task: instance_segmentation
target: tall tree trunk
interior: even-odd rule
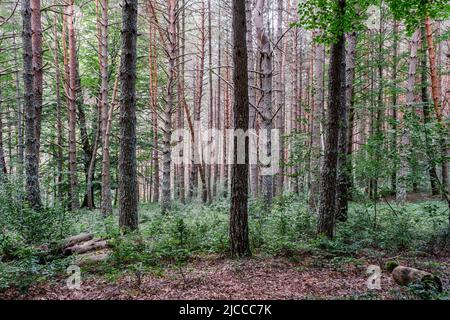
[[[409,134],[409,132],[406,121],[408,115],[412,110],[414,103],[414,93],[417,64],[417,54],[420,37],[420,31],[418,28],[413,35],[410,44],[409,70],[408,75],[406,98],[406,109],[404,113],[402,111],[400,128],[401,132],[399,151],[400,161],[400,165],[397,184],[398,190],[396,199],[399,203],[403,203],[406,201],[407,187],[408,165]]]
[[[284,183],[284,133],[285,129],[284,126],[285,100],[284,77],[284,62],[285,56],[283,32],[283,13],[284,11],[283,0],[277,0],[277,28],[276,32],[277,54],[277,63],[276,90],[277,88],[276,97],[276,107],[274,111],[276,114],[275,118],[276,120],[276,127],[279,131],[278,140],[277,142],[279,147],[279,160],[281,165],[278,174],[276,175],[275,192],[276,195],[281,195],[283,191]]]
[[[112,201],[111,190],[110,163],[109,138],[107,129],[109,120],[110,107],[108,101],[108,86],[109,84],[108,69],[108,0],[101,0],[101,18],[99,19],[100,27],[99,47],[100,49],[100,71],[101,81],[100,98],[102,145],[102,172],[101,211],[104,216],[112,214]]]
[[[212,71],[212,23],[211,16],[212,18],[211,5],[211,0],[208,0],[208,70],[209,68],[208,74],[209,78],[208,82],[209,88],[209,112],[208,127],[211,132],[213,128],[214,110],[213,82]],[[210,145],[206,152],[209,152],[209,158],[210,160],[206,167],[207,196],[209,205],[212,201],[211,182],[212,182],[213,168],[211,161],[212,157],[212,135],[209,140]]]
[[[204,0],[202,0],[200,12],[201,17],[200,30],[200,49],[197,66],[197,71],[194,108],[195,132],[194,159],[195,173],[195,179],[197,179],[197,173],[199,174],[202,185],[202,201],[206,204],[208,197],[208,189],[206,181],[205,165],[203,163],[203,157],[200,156],[199,150],[203,150],[201,135],[201,113],[203,94],[203,80],[204,76],[205,54],[206,39],[205,20],[205,9]]]
[[[153,149],[152,152],[152,168],[154,177],[152,183],[153,192],[152,193],[152,202],[155,203],[159,202],[160,194],[159,192],[160,186],[159,151],[158,122],[158,98],[157,100],[158,92],[158,85],[157,81],[158,77],[157,66],[157,40],[156,31],[153,25],[152,21],[150,21],[149,28],[149,81],[150,99],[152,122]],[[149,5],[149,14],[155,21],[155,19]]]
[[[253,47],[253,13],[252,15],[253,7],[253,0],[245,0],[246,10],[247,39],[248,62],[248,66],[249,70],[248,76],[249,82],[249,128],[255,131],[256,127],[256,116],[257,116],[255,108],[256,104],[256,98],[254,86],[255,86],[255,57]],[[256,146],[250,144],[250,186],[251,194],[255,199],[258,194],[258,168],[256,163],[257,157],[257,153]]]
[[[321,126],[322,116],[324,108],[324,75],[325,53],[324,44],[313,44],[314,53],[313,68],[314,69],[313,84],[313,103],[312,120],[311,159],[310,167],[311,175],[309,191],[309,206],[311,211],[316,211],[318,207],[318,202],[320,179],[320,171],[322,159]]]
[[[98,147],[101,137],[102,132],[101,131],[102,122],[101,108],[99,107],[97,111],[96,131],[92,148],[92,150],[88,165],[87,175],[86,180],[87,187],[86,188],[86,205],[88,209],[92,210],[95,208],[94,197],[94,190],[93,185],[97,155]]]
[[[72,0],[71,1],[68,8],[67,22],[68,26],[69,60],[69,90],[68,94],[69,102],[69,161],[70,195],[70,210],[76,210],[79,208],[78,189],[77,166],[76,143],[76,120],[77,116],[76,109],[76,80],[77,74],[76,69],[76,43],[74,25],[74,1]]]
[[[96,157],[94,157],[94,149],[92,144],[90,143],[86,118],[86,114],[84,110],[84,101],[82,89],[81,84],[81,78],[79,70],[79,62],[77,57],[75,53],[76,60],[75,65],[75,100],[77,119],[78,126],[80,133],[80,137],[82,149],[82,155],[85,178],[87,189],[89,188],[89,170],[92,160],[95,166]],[[89,207],[88,202],[88,192],[92,193],[90,196],[93,200],[92,190],[87,190],[84,194],[83,200],[81,205],[84,209],[84,207]],[[94,130],[97,131],[98,127]]]
[[[433,39],[433,28],[431,20],[429,16],[426,16],[425,22],[426,36],[428,48],[428,54],[430,67],[432,90],[432,98],[436,116],[441,132],[441,138],[440,143],[442,151],[441,150],[442,156],[442,189],[443,194],[446,194],[448,190],[449,177],[448,172],[447,149],[447,144],[448,130],[447,126],[443,121],[441,106],[441,88],[439,79],[438,74],[436,62],[436,52]]]
[[[271,49],[270,40],[264,28],[264,16],[265,0],[257,0],[255,8],[255,25],[258,43],[260,72],[261,92],[262,96],[261,103],[260,112],[262,119],[262,124],[261,128],[264,136],[261,137],[265,144],[262,150],[265,152],[264,157],[267,163],[263,163],[260,165],[262,170],[267,172],[262,172],[262,182],[261,191],[263,199],[266,205],[270,205],[272,203],[273,193],[273,176],[270,169],[272,157],[272,141],[271,137],[272,133],[272,96],[273,92],[272,85],[272,68],[273,54]]]
[[[16,96],[17,112],[17,144],[18,162],[18,166],[17,170],[19,174],[19,176],[23,176],[24,153],[23,130],[23,107],[20,89],[20,81],[19,68],[16,68],[15,75]],[[19,66],[17,55],[18,48],[16,42],[16,34],[14,30],[13,37],[13,44],[14,48],[13,52],[14,58],[14,65]]]
[[[1,90],[2,88],[0,86],[0,183],[1,183],[6,179],[7,169],[5,158],[4,148],[3,139],[3,121],[2,117],[3,113],[2,106],[2,94]]]
[[[320,189],[320,201],[318,217],[317,231],[318,235],[324,235],[332,239],[334,235],[335,218],[337,178],[339,123],[341,123],[341,109],[345,107],[345,34],[341,29],[336,36],[337,40],[331,46],[329,74],[329,94],[327,116],[327,128],[324,161],[321,174]],[[338,0],[338,7],[337,18],[345,16],[346,4],[345,0]]]
[[[32,41],[33,59],[34,81],[34,94],[36,113],[36,125],[37,149],[38,157],[39,159],[40,147],[41,125],[42,110],[43,98],[43,62],[42,39],[41,9],[41,0],[31,0],[31,5]]]
[[[246,42],[245,0],[232,0],[233,16],[233,63],[234,67],[233,72],[234,94],[234,130],[240,130],[247,131],[249,126],[248,89],[248,66]],[[248,236],[248,215],[247,211],[248,193],[248,165],[249,157],[248,140],[246,137],[245,142],[245,164],[237,163],[237,159],[241,156],[237,154],[243,150],[235,146],[234,151],[234,160],[232,166],[231,187],[230,230],[231,252],[233,256],[241,257],[251,255]]]
[[[34,83],[32,38],[31,13],[30,0],[22,0],[22,12],[23,30],[22,35],[23,57],[24,100],[25,128],[25,161],[26,183],[26,192],[28,204],[34,209],[39,209],[42,205],[40,194],[39,181],[39,170],[38,147],[36,132],[36,103],[34,95]]]
[[[56,156],[57,160],[57,190],[58,200],[61,205],[63,201],[63,135],[62,112],[62,104],[60,92],[61,84],[60,78],[61,74],[59,62],[58,36],[57,27],[57,14],[54,14],[53,25],[54,47],[55,80],[56,106],[56,120],[57,142],[57,152]]]
[[[138,0],[123,0],[122,5],[122,31],[120,81],[120,142],[119,165],[119,224],[122,230],[134,230],[138,228],[138,200],[137,189],[136,154],[136,69],[137,51],[136,52],[137,32]]]
[[[163,136],[163,165],[162,188],[162,197],[161,202],[162,212],[165,213],[169,211],[171,207],[171,190],[170,186],[171,176],[171,142],[172,120],[172,116],[174,105],[175,94],[174,93],[174,87],[176,84],[176,72],[175,68],[176,58],[176,45],[177,41],[176,28],[176,4],[175,0],[168,0],[167,5],[168,34],[166,46],[166,50],[168,61],[168,65],[167,96],[163,119],[164,123]]]
[[[219,129],[221,128],[221,105],[222,107],[221,98],[221,76],[222,72],[221,63],[221,56],[222,52],[221,47],[221,39],[222,41],[221,33],[222,29],[221,28],[221,15],[220,6],[219,4],[218,13],[218,39],[217,62],[219,67],[217,81],[217,95],[216,110],[217,110],[215,119],[216,123],[216,128]],[[217,156],[215,168],[216,175],[215,179],[215,183],[213,187],[213,194],[216,195],[218,194],[217,187],[220,183],[221,170],[220,163],[220,159],[221,151],[218,149],[222,146],[219,144],[217,147]],[[216,138],[219,139],[219,137]]]
[[[349,149],[349,143],[351,136],[348,131],[352,131],[349,127],[349,111],[353,106],[353,82],[355,78],[357,33],[356,32],[352,32],[347,35],[347,48],[345,60],[346,66],[345,91],[345,103],[340,110],[339,136],[338,155],[338,175],[337,182],[336,205],[336,219],[340,221],[346,221],[348,216],[348,203],[350,195],[351,165],[351,152]]]
[[[393,33],[393,56],[392,77],[393,87],[394,89],[392,95],[392,125],[391,148],[392,152],[397,152],[397,132],[398,128],[397,123],[397,107],[398,101],[397,86],[398,58],[398,22],[394,20]],[[395,166],[391,175],[391,186],[392,192],[395,196],[397,193],[397,169]]]
[[[179,37],[177,37],[177,52],[178,78],[177,83],[178,87],[177,90],[179,106],[177,111],[178,115],[178,129],[184,133],[184,118],[183,116],[185,107],[187,107],[185,99],[185,48],[184,44],[185,34],[185,1],[183,0],[181,4],[182,8],[181,17],[181,24],[179,19],[178,22],[178,29],[181,33]],[[179,156],[182,160],[179,166],[179,196],[181,204],[185,204],[186,200],[185,183],[185,176],[184,153],[184,134],[180,134],[178,142],[180,148],[179,152]]]
[[[432,195],[436,195],[439,194],[439,181],[436,170],[435,159],[433,152],[432,142],[429,135],[429,126],[431,122],[431,109],[428,92],[428,87],[427,50],[426,33],[424,25],[421,28],[421,39],[422,43],[421,62],[421,96],[423,107],[422,106],[423,114],[423,119],[425,128],[424,130],[426,145],[426,152],[428,160],[428,171],[430,179],[431,191]]]
[[[302,118],[302,104],[303,96],[302,98],[303,84],[303,60],[302,37],[297,27],[292,32],[292,40],[293,46],[291,59],[292,81],[293,89],[291,111],[291,134],[295,135],[302,132],[301,124]],[[292,190],[295,195],[300,193],[300,175],[301,163],[295,163],[292,168]],[[291,9],[291,16],[292,22],[298,21],[297,20],[298,0],[295,0]]]
[[[230,128],[230,113],[231,109],[230,102],[231,101],[230,94],[230,89],[228,84],[230,83],[230,69],[231,68],[227,67],[225,77],[224,109],[223,116],[223,148],[222,152],[223,160],[223,164],[222,168],[223,174],[223,196],[226,197],[228,196],[229,176],[229,151],[228,144],[229,142],[228,131]],[[229,35],[228,29],[227,27],[225,58],[225,65],[228,66],[230,65],[229,56],[229,42],[230,44]]]

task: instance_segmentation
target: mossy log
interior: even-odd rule
[[[442,291],[442,283],[439,277],[435,276],[428,272],[413,268],[401,266],[397,266],[392,272],[392,276],[394,280],[397,284],[405,286],[411,284],[416,283],[420,283],[427,287],[435,287],[433,288],[439,291]]]

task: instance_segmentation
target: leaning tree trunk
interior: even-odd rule
[[[137,24],[138,0],[124,0],[122,4],[122,31],[120,81],[120,141],[119,164],[119,192],[120,196],[119,205],[119,223],[122,230],[134,230],[138,228],[138,200],[137,189],[136,154],[136,66],[137,54],[136,50],[137,34]]]
[[[345,35],[342,29],[337,36],[337,41],[331,45],[329,76],[329,93],[327,125],[324,160],[321,174],[320,189],[320,202],[318,216],[317,231],[318,235],[324,235],[332,239],[334,235],[337,179],[338,150],[339,124],[341,122],[341,109],[345,107]],[[342,17],[345,13],[346,0],[339,0],[339,8],[338,16]]]
[[[248,89],[248,62],[246,42],[246,33],[245,0],[232,0],[233,24],[233,63],[234,67],[233,72],[234,94],[234,130],[240,130],[247,131],[249,126]],[[243,151],[239,146],[235,146],[234,151],[234,159],[231,172],[231,196],[230,219],[230,234],[231,252],[233,256],[241,257],[251,255],[250,250],[248,234],[248,214],[247,210],[248,194],[248,170],[249,152],[248,139],[245,139],[245,163],[237,163],[237,159],[242,156],[237,154]]]
[[[39,209],[42,205],[41,201],[39,183],[39,170],[38,147],[36,132],[36,103],[34,95],[34,81],[32,49],[31,7],[30,6],[30,0],[22,0],[22,11],[23,31],[22,35],[23,57],[24,100],[25,128],[25,161],[26,183],[26,192],[28,204],[34,209]]]
[[[420,30],[418,29],[413,35],[411,40],[410,47],[409,67],[406,98],[406,109],[401,118],[401,134],[399,146],[400,166],[397,178],[398,179],[397,184],[398,190],[396,200],[400,203],[404,203],[406,199],[407,189],[408,163],[409,133],[406,121],[409,112],[411,112],[414,104],[414,93],[417,64],[417,54],[420,36]]]

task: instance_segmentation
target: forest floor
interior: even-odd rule
[[[137,299],[149,300],[158,299],[276,299],[415,299],[406,288],[399,287],[393,280],[387,271],[383,271],[381,277],[381,290],[368,290],[366,283],[369,276],[366,272],[369,264],[379,265],[378,261],[368,261],[363,258],[358,259],[326,260],[309,257],[284,258],[258,256],[240,261],[227,259],[218,255],[197,257],[181,268],[172,266],[161,272],[147,273],[141,276],[131,273],[122,274],[116,278],[103,275],[90,273],[83,281],[80,290],[69,290],[63,277],[31,286],[27,294],[21,294],[16,290],[9,290],[0,295],[0,299],[17,299],[56,300]],[[450,284],[450,257],[399,258],[403,265],[415,266],[431,271],[439,269],[439,273],[444,275],[442,280],[447,291]]]
[[[161,215],[157,205],[150,204],[141,206],[139,233],[123,236],[119,233],[117,214],[104,219],[99,211],[82,211],[65,216],[68,236],[87,232],[100,239],[108,239],[108,258],[99,264],[81,266],[81,289],[68,289],[66,267],[77,263],[77,256],[63,257],[59,256],[41,263],[35,248],[10,237],[0,241],[0,299],[31,299],[42,300],[71,299],[84,300],[111,299],[375,299],[450,299],[450,242],[448,236],[448,206],[441,199],[414,193],[406,206],[400,207],[386,199],[375,205],[367,202],[351,203],[348,222],[337,225],[336,236],[332,241],[316,236],[316,218],[307,211],[304,202],[288,198],[278,199],[270,212],[263,211],[256,201],[250,205],[249,228],[253,257],[241,260],[230,259],[228,255],[228,204],[224,199],[209,206],[198,204],[175,207],[171,215]],[[386,263],[393,260],[401,265],[427,271],[440,277],[443,284],[443,292],[425,292],[419,287],[399,287],[386,270]],[[379,266],[381,270],[381,290],[372,290],[367,287],[369,265]],[[15,259],[1,259],[1,251],[6,252],[15,253]],[[60,230],[60,219],[58,214],[54,233]],[[18,235],[22,229],[13,230]]]

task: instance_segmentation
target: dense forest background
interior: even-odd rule
[[[358,283],[352,284],[356,277],[364,278],[367,264],[385,265],[386,261],[413,266],[439,275],[445,286],[436,292],[414,287],[392,294],[392,284],[373,298],[402,297],[438,298],[448,296],[450,209],[448,185],[450,86],[450,7],[447,1],[415,0],[335,0],[222,1],[218,0],[123,0],[13,0],[0,2],[0,293],[16,296],[13,290],[33,287],[74,264],[117,280],[126,273],[140,285],[142,277],[171,271],[182,279],[185,297],[217,297],[218,292],[199,284],[208,294],[197,296],[188,268],[198,256],[201,263],[193,269],[212,269],[205,256],[257,257],[274,279],[295,268],[299,261],[307,261],[305,274],[298,270],[298,277],[314,277],[307,268],[344,265],[353,293],[322,290],[311,292],[295,287],[292,292],[271,296],[262,290],[256,297],[350,296],[372,297]],[[239,157],[232,133],[237,129],[250,130],[243,164],[232,162]],[[268,261],[280,257],[289,261],[277,270]],[[75,249],[66,243],[69,236],[79,235],[78,245]],[[252,260],[243,269],[253,274],[258,265]],[[241,297],[231,289],[228,297]]]

